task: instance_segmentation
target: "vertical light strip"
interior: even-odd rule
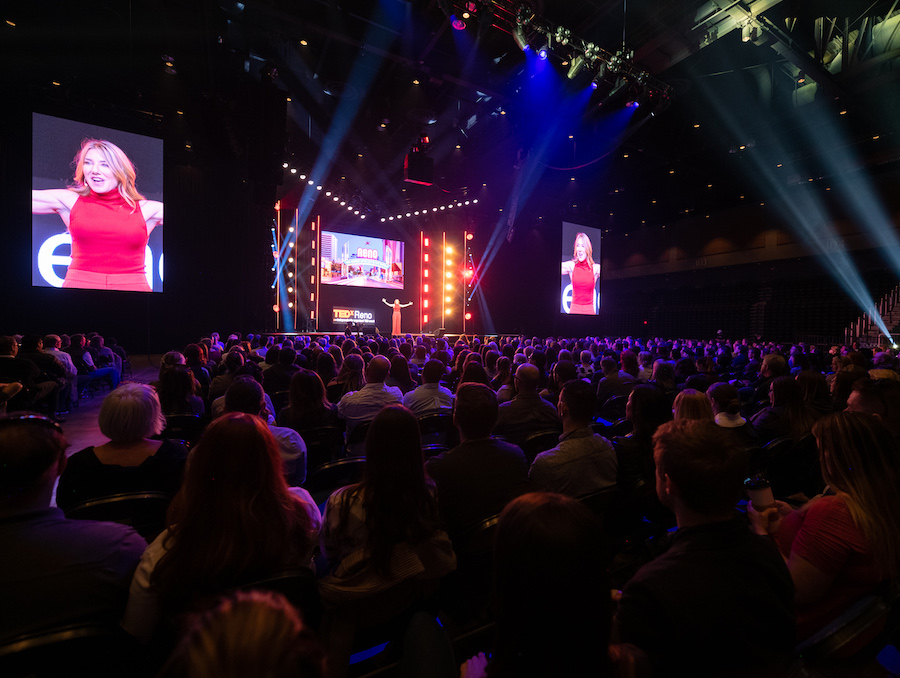
[[[314,323],[314,331],[318,331],[320,289],[319,290],[320,280],[318,265],[314,269],[316,294],[315,309],[313,317]],[[311,226],[315,233],[314,238],[317,244],[316,249],[317,253],[321,251],[321,216],[317,215],[316,221],[311,224]]]
[[[419,319],[419,333],[422,334],[424,330],[424,276],[425,257],[424,248],[424,231],[420,231],[420,277],[419,300],[419,306],[420,310]]]
[[[441,263],[441,282],[438,288],[441,295],[441,319],[440,326],[446,326],[445,320],[446,312],[445,294],[446,276],[446,249],[447,243],[446,234],[445,230],[442,234]]]

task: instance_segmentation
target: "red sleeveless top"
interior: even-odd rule
[[[92,192],[87,196],[79,196],[69,214],[69,232],[72,238],[72,256],[71,269],[106,274],[144,274],[145,249],[149,238],[147,226],[139,206],[133,210],[116,188],[115,190],[102,194]]]
[[[593,304],[594,280],[593,269],[586,259],[585,261],[580,262],[576,262],[573,268],[571,279],[572,279],[573,293],[572,304],[589,305]]]

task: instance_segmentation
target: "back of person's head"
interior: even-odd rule
[[[672,363],[662,359],[657,359],[654,364],[652,374],[652,380],[657,383],[662,387],[666,389],[674,388],[674,367]]]
[[[431,383],[429,384],[439,383],[445,372],[445,366],[441,361],[432,359],[427,361],[423,367],[422,374],[423,383]]]
[[[596,397],[593,387],[588,383],[579,379],[571,379],[564,382],[559,398],[573,422],[587,425],[591,422],[595,411]]]
[[[466,365],[460,378],[460,383],[469,383],[474,382],[489,385],[490,381],[486,371],[482,365],[477,362],[473,361]]]
[[[518,383],[518,393],[525,393],[536,392],[540,383],[540,371],[537,366],[529,363],[524,363],[516,369],[515,377]]]
[[[291,378],[289,389],[289,400],[291,409],[297,413],[312,412],[320,410],[326,407],[325,387],[321,378],[318,373],[301,367]]]
[[[390,376],[399,382],[406,384],[412,382],[413,380],[410,373],[408,359],[402,354],[399,353],[391,358],[390,365]]]
[[[231,351],[226,353],[223,359],[227,372],[232,373],[237,372],[244,364],[244,358],[240,351]]]
[[[122,443],[131,443],[158,434],[164,430],[166,422],[157,393],[150,385],[127,383],[121,385],[105,397],[101,405],[99,415],[99,427],[101,432],[113,442]]]
[[[629,397],[626,407],[626,418],[633,422],[635,434],[650,437],[661,424],[671,419],[672,413],[665,395],[661,390],[651,385],[640,385],[633,389]]]
[[[22,337],[21,344],[21,349],[26,352],[36,352],[42,340],[39,334],[27,334]]]
[[[772,405],[781,407],[794,408],[802,407],[803,403],[802,394],[798,383],[794,378],[787,376],[782,376],[774,379],[771,383],[770,388],[772,396]]]
[[[182,352],[186,362],[186,364],[194,366],[202,363],[203,353],[201,347],[195,343],[191,343],[186,346]]]
[[[59,348],[61,343],[61,339],[59,335],[55,334],[46,334],[43,339],[44,348]]]
[[[888,428],[896,437],[900,431],[900,383],[894,380],[869,378],[857,380],[853,385],[853,389],[847,402],[847,409],[856,412],[863,412],[871,414],[882,420]]]
[[[225,412],[236,412],[257,415],[261,412],[264,402],[264,394],[262,386],[251,376],[241,376],[234,380],[225,393]]]
[[[159,372],[160,376],[167,370],[176,365],[183,365],[187,363],[185,357],[180,351],[170,351],[164,354],[160,362]]]
[[[804,370],[797,374],[796,379],[802,397],[805,402],[811,404],[823,404],[828,403],[830,396],[827,381],[825,377],[821,372],[814,370]]]
[[[741,409],[741,405],[737,388],[731,384],[726,382],[718,382],[709,387],[707,391],[707,395],[711,402],[712,409],[716,413],[726,413],[733,416],[739,414]]]
[[[380,355],[373,357],[367,365],[365,375],[367,383],[383,383],[390,373],[391,365],[390,361],[384,356]]]
[[[159,678],[245,678],[249,676],[263,676],[267,678],[323,678],[325,674],[325,652],[312,630],[303,623],[296,609],[282,594],[270,591],[251,590],[234,592],[216,600],[210,608],[190,615],[185,624],[185,632],[173,653],[159,674]]]
[[[577,369],[575,364],[570,360],[560,360],[555,365],[553,369],[555,375],[555,379],[558,390],[564,384],[576,378],[577,376]]]
[[[607,356],[600,361],[600,367],[604,374],[608,376],[616,375],[618,373],[619,365],[615,358]]]
[[[658,477],[668,476],[678,489],[677,498],[685,507],[702,515],[712,516],[726,514],[734,508],[741,495],[748,462],[745,452],[739,447],[735,436],[709,419],[680,419],[660,425],[653,437],[655,459]]]
[[[490,436],[496,422],[498,414],[498,404],[496,395],[492,389],[484,384],[474,383],[463,383],[457,390],[454,405],[454,423],[467,439],[485,438]]]
[[[789,369],[786,361],[784,357],[776,353],[769,353],[764,356],[762,360],[762,367],[769,370],[769,376],[772,377],[785,376],[789,374]]]
[[[183,409],[194,392],[194,376],[186,365],[176,365],[162,373],[159,380],[158,395],[164,414],[181,414],[175,410]]]
[[[705,394],[693,389],[688,388],[678,393],[674,400],[673,409],[673,413],[674,419],[714,419],[714,415],[709,400]]]
[[[900,573],[900,503],[896,499],[896,491],[900,484],[900,446],[883,422],[868,413],[844,411],[830,414],[817,421],[811,429],[819,447],[822,475],[827,484],[845,498],[853,520],[863,533],[884,576],[895,577]]]
[[[494,582],[497,607],[497,638],[488,674],[494,676],[524,678],[552,676],[610,676],[607,651],[611,629],[610,588],[607,575],[608,555],[600,523],[590,510],[576,500],[558,494],[528,493],[510,502],[501,514],[494,543]]]
[[[11,355],[18,346],[16,339],[12,336],[4,335],[0,337],[0,355]]]
[[[282,348],[278,355],[278,364],[287,366],[293,364],[296,358],[296,351],[292,348]]]
[[[51,483],[56,479],[47,475],[50,468],[64,458],[67,442],[59,426],[44,416],[25,412],[0,415],[0,489],[0,508],[13,507],[28,497],[45,482]]]

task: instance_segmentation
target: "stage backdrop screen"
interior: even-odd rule
[[[405,267],[403,242],[356,234],[321,231],[320,278],[322,284],[329,285],[393,289],[400,290],[404,288]]]
[[[32,146],[32,286],[46,287],[161,292],[163,283],[163,140],[51,116],[33,113]]]
[[[562,228],[561,280],[560,290],[561,313],[576,315],[597,315],[600,305],[600,286],[601,276],[600,255],[601,233],[599,229],[587,227],[563,221]]]

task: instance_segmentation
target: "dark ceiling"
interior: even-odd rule
[[[274,167],[284,198],[297,201],[305,188],[301,173],[346,199],[370,219],[467,198],[480,198],[479,211],[491,228],[529,159],[537,159],[538,182],[517,220],[568,219],[614,231],[664,224],[768,197],[753,178],[759,171],[759,156],[785,164],[785,184],[829,174],[817,159],[829,143],[848,144],[873,173],[895,168],[898,91],[893,52],[858,54],[854,68],[828,75],[818,62],[828,38],[870,29],[893,10],[895,3],[805,0],[742,2],[669,0],[601,0],[479,0],[464,32],[452,29],[448,14],[462,15],[465,0],[271,0],[263,3],[99,0],[88,4],[55,3],[51,14],[40,2],[5,8],[2,44],[6,80],[38,98],[78,101],[85,110],[138,111],[167,136],[190,144],[192,157],[226,163],[248,156],[247,141],[275,144],[265,162],[285,161],[290,168]],[[577,112],[559,103],[588,85],[590,74],[566,80],[568,50],[558,47],[547,63],[561,74],[557,88],[536,99],[528,93],[532,72],[510,33],[517,9],[524,4],[537,23],[561,27],[613,54],[624,46],[634,52],[633,66],[665,91],[666,104],[643,105],[625,127],[612,129],[609,122],[624,101],[600,107],[603,88]],[[403,182],[403,158],[424,133],[435,168],[433,187]],[[811,106],[839,116],[840,138],[816,139]],[[814,104],[796,106],[798,63],[818,85]],[[752,15],[764,35],[744,44],[738,22]],[[280,122],[279,91],[288,94],[286,136],[266,127]],[[817,41],[816,18],[835,19]],[[491,20],[477,21],[490,5],[494,13]],[[271,171],[250,163],[249,173]],[[175,64],[166,72],[164,55]]]

